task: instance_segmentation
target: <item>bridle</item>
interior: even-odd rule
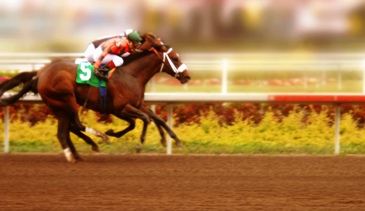
[[[173,49],[171,47],[165,52],[163,52],[163,56],[161,59],[161,57],[156,49],[156,48],[153,47],[149,50],[152,51],[159,57],[162,62],[161,67],[159,71],[159,72],[163,72],[162,71],[165,65],[170,68],[174,73],[175,71],[175,78],[178,78],[180,73],[182,73],[188,67],[184,64],[180,65],[180,67],[176,68],[176,67],[169,56]],[[169,66],[166,64],[168,61]]]

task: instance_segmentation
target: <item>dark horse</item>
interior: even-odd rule
[[[141,136],[141,143],[143,143],[147,126],[149,122],[149,117],[155,121],[162,121],[161,124],[167,126],[162,119],[157,116],[150,110],[144,108],[144,97],[145,87],[148,81],[157,73],[162,71],[178,79],[181,83],[185,83],[189,81],[190,77],[187,72],[186,67],[181,61],[177,53],[162,43],[158,44],[153,40],[145,40],[153,44],[150,50],[128,57],[123,66],[117,68],[107,84],[107,95],[105,112],[116,116],[126,121],[130,124],[126,129],[116,132],[109,130],[106,134],[111,136],[120,137],[135,127],[135,118],[140,118],[143,122],[143,130]],[[96,130],[81,124],[78,115],[78,105],[97,111],[103,111],[99,102],[99,92],[98,88],[87,85],[78,84],[75,82],[77,65],[71,60],[59,59],[52,62],[44,67],[38,77],[30,79],[17,94],[7,99],[2,99],[2,106],[12,104],[29,91],[37,91],[41,96],[45,104],[51,109],[58,121],[58,128],[57,137],[64,151],[66,158],[69,162],[75,162],[81,158],[74,147],[70,138],[69,132],[86,136],[82,132],[87,132],[103,138],[104,142],[108,142],[108,138],[102,133]],[[178,145],[180,139],[175,139]]]
[[[37,86],[38,79],[36,76],[41,74],[47,69],[49,65],[46,66],[37,71],[31,72],[23,72],[13,77],[9,80],[1,84],[0,85],[0,98],[3,94],[3,93],[19,85],[23,85],[23,89],[16,94],[8,98],[4,99],[0,99],[0,106],[3,106],[13,104],[29,91],[33,91],[36,95],[38,93]],[[182,146],[181,142],[174,132],[170,129],[164,121],[151,110],[143,106],[139,109],[148,115],[154,121],[157,128],[161,136],[161,144],[166,147],[166,139],[163,128],[169,135],[169,136],[175,140],[177,146]],[[151,48],[153,46],[162,46],[163,44],[161,40],[156,38],[153,34],[147,33],[142,36],[143,42],[142,49],[146,50]],[[76,130],[72,130],[75,128],[70,128],[71,133],[72,132],[84,140],[84,141],[92,146],[92,150],[99,152],[99,148],[95,142],[90,138],[80,131]],[[122,131],[118,132],[117,137],[120,137],[127,133],[135,128],[135,124],[136,123],[132,122],[127,128]],[[144,126],[144,131],[141,136],[140,140],[140,144],[137,145],[137,152],[141,151],[142,144],[144,143],[144,139],[146,130]],[[98,133],[100,137],[102,137],[104,141],[108,143],[108,139],[102,133]],[[133,61],[133,57],[129,57],[125,62],[125,64]],[[110,130],[105,133],[113,135],[113,131]],[[59,61],[63,59],[59,59]]]

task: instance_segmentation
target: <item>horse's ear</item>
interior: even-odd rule
[[[153,33],[149,32],[145,33],[142,37],[143,37],[147,40],[149,41],[153,41],[157,38],[156,37]]]
[[[152,32],[148,32],[147,35],[152,39],[156,39],[156,34],[155,36]]]
[[[167,46],[163,45],[162,44],[161,49],[163,52],[167,52],[168,50]]]

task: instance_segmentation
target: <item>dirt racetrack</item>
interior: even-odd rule
[[[151,155],[83,155],[85,161],[74,164],[67,163],[62,154],[0,154],[0,210],[312,210],[365,210],[365,156],[348,156],[344,157],[330,156],[241,156]]]

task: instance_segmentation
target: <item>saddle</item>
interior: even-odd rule
[[[95,76],[95,73],[93,64],[87,61],[78,59],[74,62],[79,65],[78,66],[76,76],[76,82],[80,84],[88,84],[95,87],[106,87],[106,82],[102,80]],[[112,74],[110,70],[108,74]]]
[[[87,84],[99,88],[100,98],[99,97],[99,102],[101,109],[101,113],[105,113],[106,111],[106,82],[103,80],[95,76],[94,66],[90,62],[83,60],[76,60],[75,63],[79,65],[78,66],[76,76],[76,83],[83,84]],[[108,74],[112,74],[110,70]]]

